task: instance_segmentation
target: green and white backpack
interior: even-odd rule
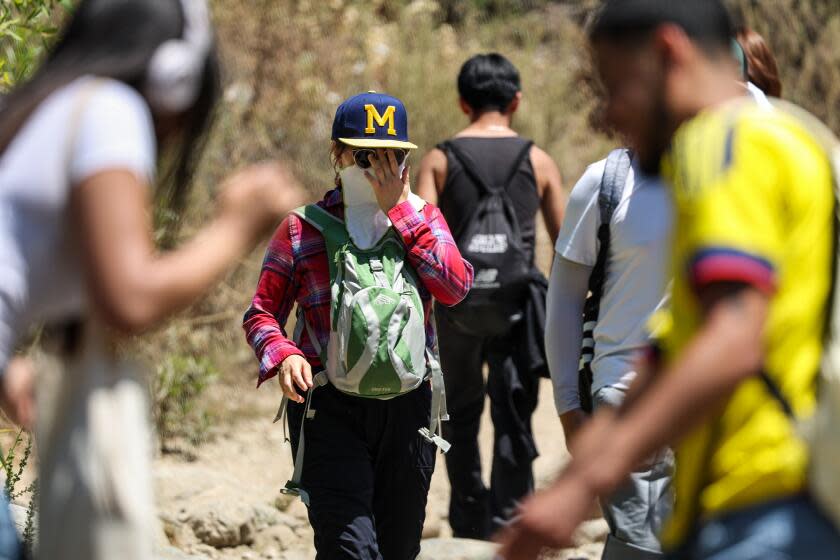
[[[430,425],[419,429],[420,435],[446,453],[450,446],[440,435],[440,422],[447,419],[442,371],[436,352],[426,348],[425,313],[419,290],[419,280],[406,259],[405,246],[392,227],[374,247],[362,250],[352,243],[344,222],[317,205],[309,205],[293,211],[296,215],[317,229],[324,237],[329,267],[331,298],[329,343],[326,349],[322,348],[310,325],[299,312],[295,339],[300,340],[301,329],[306,328],[326,370],[314,376],[315,387],[323,386],[328,382],[344,393],[358,397],[387,400],[415,390],[426,380],[432,380],[432,402]],[[304,445],[303,426],[302,422],[294,473],[283,492],[300,496],[308,504],[308,497],[300,485]],[[284,419],[288,400],[284,397],[275,421]],[[312,389],[307,395],[304,422],[308,418]]]

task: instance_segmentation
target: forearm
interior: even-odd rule
[[[291,227],[288,220],[280,226],[267,249],[264,262],[251,304],[243,318],[243,326],[248,344],[252,347],[260,364],[258,385],[276,374],[276,367],[291,355],[303,355],[296,342],[288,338],[284,326],[297,299],[299,282],[296,278],[296,261],[293,247],[298,243],[291,240]]]
[[[745,322],[744,316],[724,309],[710,317],[703,328],[675,362],[650,383],[649,389],[621,413],[606,432],[609,438],[574,467],[585,478],[589,478],[599,493],[609,492],[639,463],[663,447],[677,441],[704,420],[718,412],[718,407],[732,392],[738,384],[756,373],[760,367],[762,356],[760,335],[765,315],[757,311]]]
[[[426,216],[413,208],[410,202],[406,202],[390,210],[389,216],[395,228],[401,237],[408,253],[407,257],[423,283],[435,299],[445,305],[454,305],[460,302],[467,294],[472,286],[473,276],[472,266],[463,259],[439,211],[435,209],[431,223],[427,222]]]
[[[129,172],[117,170],[99,173],[87,179],[72,190],[70,204],[76,233],[82,250],[89,292],[97,311],[109,326],[128,332],[137,332],[150,328],[168,316],[192,303],[212,286],[233,263],[253,245],[269,222],[264,215],[242,211],[220,211],[219,216],[179,249],[161,254],[157,251],[152,238],[150,189]],[[246,178],[234,183],[220,195],[223,200],[230,200],[227,190],[237,190],[253,184]]]
[[[286,286],[282,279],[278,280],[277,275],[270,271],[263,271],[255,296],[243,319],[243,326],[248,344],[252,347],[259,362],[259,372],[258,385],[276,375],[276,367],[291,355],[305,356],[295,341],[291,340],[283,327],[288,317],[294,298],[286,295]],[[278,284],[284,284],[282,291],[277,291]]]
[[[270,314],[258,310],[253,306],[247,313],[243,324],[248,342],[257,357],[259,364],[258,386],[277,374],[277,367],[290,356],[295,355],[306,357],[302,351],[294,341],[288,338],[286,332]]]
[[[234,222],[217,219],[179,249],[160,254],[150,247],[148,252],[133,259],[134,267],[126,258],[123,280],[123,295],[118,298],[120,309],[114,309],[114,300],[103,309],[106,313],[110,312],[113,325],[128,331],[141,331],[158,323],[170,315],[188,306],[211,288],[250,246],[252,242]]]
[[[573,263],[556,255],[550,277],[547,304],[545,344],[548,363],[553,385],[555,402],[558,414],[562,415],[580,407],[578,375],[582,333],[582,313],[591,268]]]

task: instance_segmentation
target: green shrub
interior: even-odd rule
[[[37,506],[37,480],[24,487],[20,484],[23,474],[30,460],[33,447],[33,438],[31,434],[25,432],[18,428],[14,440],[4,452],[0,447],[0,463],[5,478],[4,489],[6,496],[10,502],[28,497],[29,501],[26,513],[26,520],[23,537],[25,545],[31,554],[36,537],[35,530],[35,521]]]
[[[4,0],[0,5],[0,92],[5,91],[26,79],[34,70],[45,52],[50,40],[54,37],[57,31],[55,21],[63,15],[63,11],[72,9],[72,0]]]
[[[204,437],[210,424],[209,412],[202,406],[201,398],[205,390],[217,377],[217,372],[211,361],[206,358],[174,353],[164,355],[152,382],[155,424],[164,450],[168,450],[168,444],[177,438],[184,438],[193,445],[197,445]]]

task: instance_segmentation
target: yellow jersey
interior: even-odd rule
[[[697,295],[699,289],[716,282],[739,282],[751,285],[771,295],[764,335],[765,372],[776,382],[798,416],[808,416],[816,405],[816,384],[832,276],[834,191],[832,169],[824,150],[796,119],[782,112],[740,101],[703,112],[679,128],[662,163],[662,174],[673,187],[676,214],[672,251],[673,289],[669,325],[661,339],[666,361],[678,355],[699,329],[703,315]],[[794,427],[758,377],[740,383],[722,410],[687,436],[676,450],[675,512],[662,537],[667,549],[681,545],[700,519],[805,491],[808,458],[806,444],[796,437]]]

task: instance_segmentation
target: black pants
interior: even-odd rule
[[[531,419],[537,403],[539,380],[519,373],[526,370],[524,357],[513,336],[490,338],[473,337],[460,331],[446,319],[445,313],[437,313],[440,352],[446,387],[449,421],[443,424],[444,437],[453,445],[445,457],[451,488],[449,519],[454,536],[462,538],[487,539],[510,519],[522,498],[534,490],[532,463],[537,454],[532,434]],[[494,445],[490,489],[483,483],[478,440],[480,422],[486,395],[489,395],[494,432]],[[486,361],[489,371],[486,386],[483,375],[483,366]]]
[[[359,560],[413,560],[419,553],[426,503],[435,461],[435,445],[426,442],[417,431],[430,423],[431,387],[426,383],[414,392],[386,401],[345,395],[329,384],[314,391],[308,420],[305,425],[305,448],[301,483],[310,496],[309,520],[313,528],[318,560],[348,559]],[[293,452],[296,453],[304,405],[290,402],[288,416]]]

